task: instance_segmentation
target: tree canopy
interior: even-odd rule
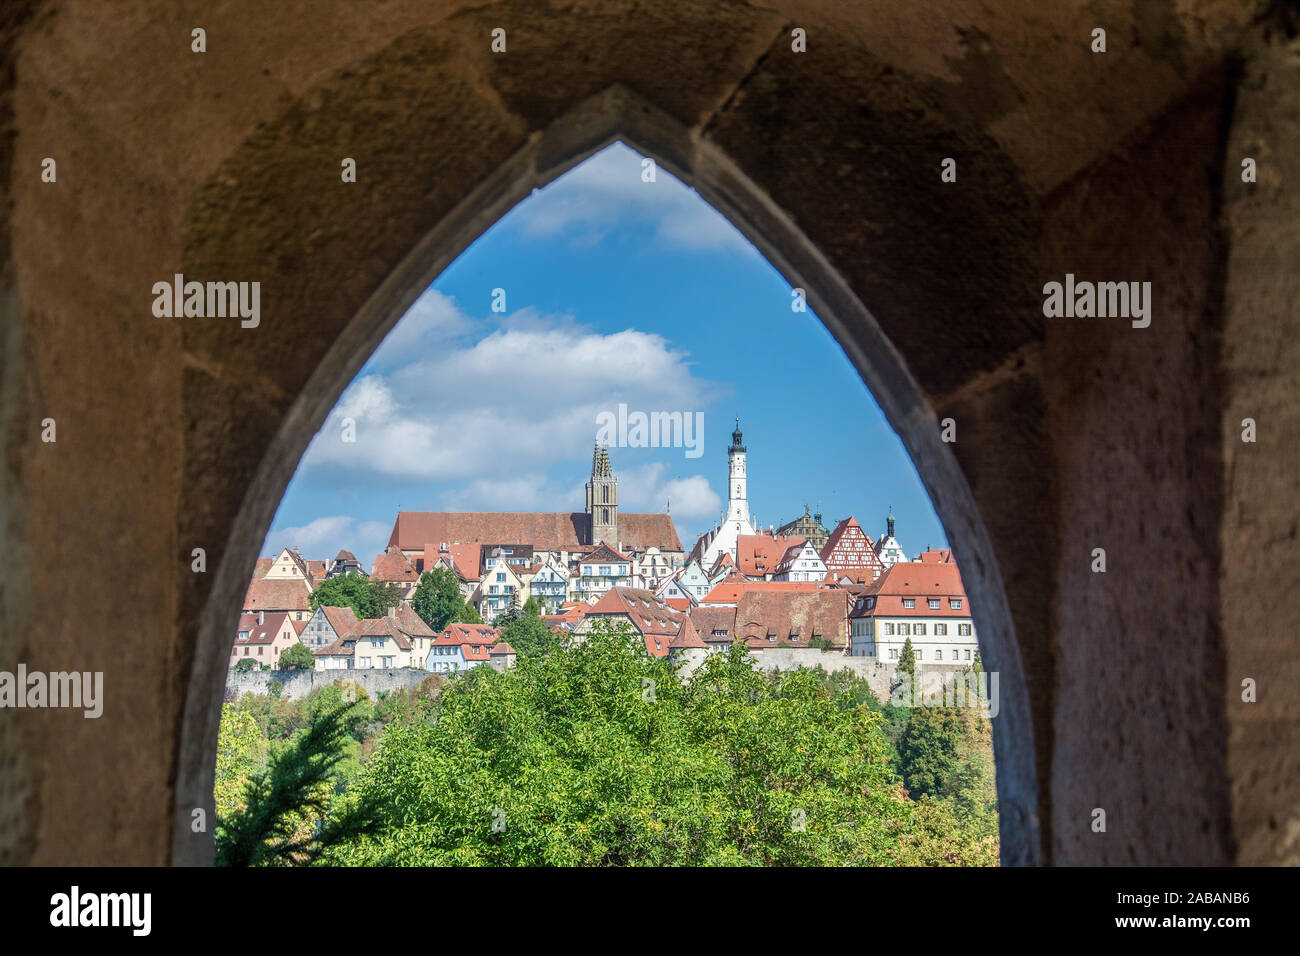
[[[422,573],[411,602],[416,613],[434,632],[441,632],[451,623],[481,623],[478,615],[462,596],[456,575],[448,568],[440,566]]]
[[[355,571],[328,578],[319,584],[310,596],[310,606],[314,613],[322,605],[329,606],[350,607],[359,619],[370,619],[384,616],[390,608],[401,602],[401,590],[389,584],[373,582],[365,575]]]

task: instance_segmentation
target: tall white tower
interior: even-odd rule
[[[741,531],[750,527],[749,507],[747,500],[746,449],[742,442],[742,435],[737,418],[736,427],[732,434],[733,442],[728,451],[729,461],[729,498],[728,509],[725,522],[735,525],[736,533],[752,533],[752,531]]]
[[[747,490],[746,450],[737,418],[737,428],[732,434],[732,443],[728,450],[729,465],[727,510],[721,517],[719,525],[712,532],[706,532],[703,538],[705,542],[701,563],[706,573],[711,569],[722,553],[729,552],[734,560],[737,556],[737,540],[740,535],[751,535],[755,533],[750,519]]]

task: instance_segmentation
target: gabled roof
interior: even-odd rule
[[[266,557],[259,557],[256,561],[253,575],[254,579],[264,577],[272,567],[274,562],[274,558]]]
[[[501,642],[491,647],[490,656],[500,656],[516,654],[516,651],[507,642]]]
[[[421,617],[417,614],[409,603],[403,601],[397,606],[395,619],[400,627],[408,636],[433,638],[437,635]]]
[[[402,551],[394,547],[388,547],[384,553],[376,557],[370,576],[370,580],[375,581],[404,583],[417,581],[419,577],[414,568]]]
[[[610,589],[588,611],[588,617],[626,617],[642,637],[648,653],[654,656],[667,657],[668,643],[679,631],[682,614],[662,602],[649,590],[618,586]]]
[[[737,567],[742,574],[752,577],[762,577],[773,574],[784,553],[791,545],[802,542],[805,538],[757,534],[737,536]]]
[[[840,521],[833,530],[820,551],[820,557],[829,567],[840,566],[844,559],[834,553],[845,539],[860,539],[864,541],[865,556],[871,566],[878,564],[879,560],[875,550],[875,544],[870,536],[856,521],[855,517],[851,516]]]
[[[365,638],[378,637],[391,638],[401,650],[407,651],[411,650],[412,646],[407,636],[399,626],[396,618],[392,616],[386,616],[379,618],[367,619],[360,621],[350,638],[359,640]]]
[[[351,607],[322,606],[318,609],[323,613],[336,635],[336,639],[346,637],[354,632],[359,622],[355,613]]]
[[[252,581],[244,599],[243,609],[250,611],[310,611],[310,587],[305,580],[296,578],[270,579],[263,577]]]
[[[388,544],[404,551],[419,551],[428,542],[464,543],[477,545],[513,541],[530,543],[537,550],[574,550],[587,539],[590,520],[587,513],[468,512],[434,512],[410,511],[399,512]],[[673,522],[668,514],[637,514],[620,512],[618,516],[619,538],[624,547],[640,549],[652,546],[671,551],[682,550]]]
[[[252,645],[256,644],[267,645],[272,644],[290,622],[285,612],[263,614],[263,623],[259,625],[256,621],[256,615],[241,615],[239,627],[237,633],[247,629],[251,631],[247,640],[241,640],[236,636],[235,645]],[[252,618],[250,629],[243,626],[248,616]]]
[[[610,563],[615,562],[630,563],[630,559],[626,557],[602,541],[588,554],[579,560],[581,564],[603,562]]]
[[[810,550],[820,563],[821,558],[806,540],[790,546],[783,555],[774,573],[779,574],[784,574],[794,570],[794,564],[806,550]]]
[[[303,620],[291,620],[290,625],[298,636],[302,636],[301,635],[308,625],[309,621]]]

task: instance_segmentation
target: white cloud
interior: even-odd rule
[[[656,170],[655,182],[642,181],[642,156],[619,142],[592,157],[519,205],[507,219],[527,238],[548,239],[563,235],[576,245],[594,244],[616,228],[641,224],[649,227],[659,243],[693,251],[727,251],[758,255],[757,251],[724,216],[712,208],[693,190],[661,168]]]
[[[352,516],[339,515],[318,518],[305,525],[274,528],[267,534],[261,554],[272,557],[284,548],[298,549],[304,558],[319,560],[334,557],[340,549],[352,551],[364,567],[369,568],[375,556],[384,550],[392,530],[392,523],[372,521],[357,522]]]
[[[457,306],[455,300],[430,287],[416,301],[394,327],[368,361],[366,370],[374,370],[408,362],[413,352],[438,348],[459,340],[475,329],[476,323]]]
[[[620,510],[632,512],[663,513],[667,508],[673,520],[684,548],[689,551],[699,533],[714,526],[721,514],[723,507],[722,499],[711,487],[707,478],[701,474],[667,477],[668,465],[663,462],[654,462],[618,473]]]
[[[543,474],[553,464],[582,458],[596,437],[598,416],[626,402],[631,410],[700,411],[711,401],[717,388],[694,375],[686,352],[674,348],[661,336],[632,329],[601,335],[575,325],[569,317],[547,318],[528,311],[511,316],[501,329],[460,348],[421,350],[409,364],[360,377],[346,390],[304,456],[302,470],[326,467],[410,480],[480,478],[498,485],[523,473]],[[344,421],[353,421],[355,441],[345,442]]]

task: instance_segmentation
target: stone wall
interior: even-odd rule
[[[334,684],[356,682],[374,701],[381,694],[405,688],[416,688],[431,676],[441,683],[444,679],[427,671],[407,669],[375,669],[344,670],[275,670],[271,671],[227,672],[226,688],[240,696],[245,694],[266,695],[271,681],[279,682],[282,686],[281,697],[295,700],[307,697],[315,690]]]

